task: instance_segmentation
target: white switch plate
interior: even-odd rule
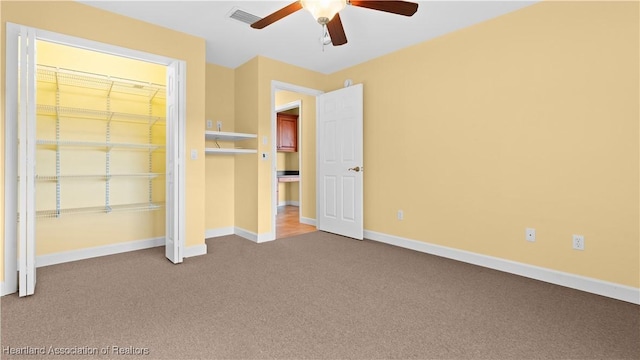
[[[525,233],[525,238],[526,240],[531,242],[535,242],[536,238],[536,230],[533,228],[526,228]]]
[[[403,220],[404,216],[404,214],[403,210],[398,210],[397,213],[397,219],[399,220]]]
[[[265,134],[265,136],[263,136],[262,141],[263,144],[266,145],[268,144],[268,138]]]
[[[196,160],[198,158],[198,154],[197,149],[191,149],[191,158],[192,160]]]
[[[209,129],[213,128],[213,121],[211,120],[206,120],[206,128]]]

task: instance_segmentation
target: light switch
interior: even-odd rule
[[[191,158],[192,160],[196,160],[198,158],[198,154],[197,149],[191,149]]]

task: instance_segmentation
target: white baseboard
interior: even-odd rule
[[[193,257],[207,254],[207,245],[205,244],[199,244],[201,245],[189,246],[191,247],[186,247],[184,253],[184,257],[188,258],[189,257]]]
[[[583,291],[640,305],[640,289],[632,287],[554,270],[503,259],[419,241],[371,231],[365,229],[364,234],[365,238],[376,241],[405,248],[493,269],[538,280]]]
[[[254,242],[258,243],[262,243],[275,240],[275,233],[269,233],[257,234],[248,230],[237,227],[236,226],[234,231],[235,235],[237,235]]]
[[[211,238],[213,237],[217,237],[229,235],[233,235],[234,233],[234,227],[225,227],[223,228],[207,229],[205,232],[205,239]]]
[[[244,238],[246,239],[257,243],[258,241],[258,237],[256,233],[237,227],[235,227],[234,230],[234,234]]]
[[[162,237],[149,239],[133,241],[89,248],[75,250],[38,256],[36,258],[36,267],[46,266],[86,259],[103,256],[150,248],[160,246],[164,246],[166,238]]]
[[[316,226],[316,219],[308,218],[304,217],[300,217],[300,223],[301,223],[309,225]]]
[[[3,280],[1,283],[0,281],[0,296],[4,296],[10,294],[8,293],[13,293],[13,291],[11,292],[9,292],[5,294],[5,284]]]
[[[286,205],[295,206],[299,206],[299,201],[280,201],[282,202],[278,202],[278,206],[288,206]]]

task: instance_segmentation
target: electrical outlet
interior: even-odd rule
[[[403,210],[398,210],[397,213],[397,219],[399,220],[403,220],[404,216]]]
[[[536,230],[533,228],[526,228],[525,233],[525,238],[526,240],[531,242],[535,242],[536,238]]]
[[[584,236],[582,235],[576,235],[574,234],[572,238],[573,248],[573,249],[578,250],[584,250],[585,244]]]
[[[222,121],[218,120],[216,123],[217,131],[221,131],[222,127]]]
[[[206,128],[209,129],[213,128],[213,121],[211,120],[206,120]]]

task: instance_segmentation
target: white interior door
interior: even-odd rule
[[[35,161],[36,125],[35,120],[36,86],[35,75],[36,53],[36,38],[34,30],[23,26],[20,30],[19,43],[19,61],[18,134],[18,167],[19,179],[18,184],[19,188],[18,205],[18,229],[17,233],[18,243],[19,296],[25,296],[34,294],[36,279],[35,248]]]
[[[180,88],[183,84],[180,80],[180,75],[184,68],[184,63],[177,61],[167,66],[167,76],[166,89],[167,93],[166,112],[166,137],[167,141],[166,148],[166,215],[165,254],[168,259],[174,263],[181,263],[183,260],[185,231],[184,226],[184,219],[180,218],[184,216],[184,168],[185,164],[184,157],[184,111],[179,107],[185,103],[178,98],[184,94],[184,89]]]
[[[363,239],[363,85],[359,84],[317,96],[318,175],[317,188],[318,219],[318,229],[358,239]]]

